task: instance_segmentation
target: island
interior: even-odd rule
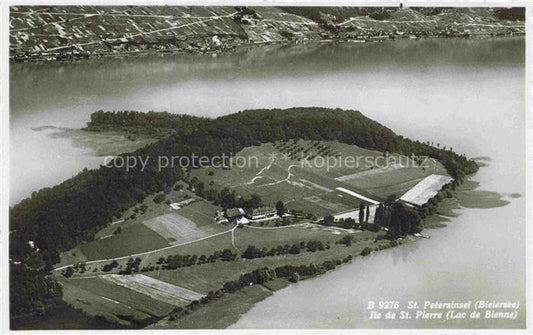
[[[12,328],[21,329],[46,327],[82,328],[223,328],[232,324],[255,303],[293,282],[308,279],[375,252],[430,237],[425,229],[445,226],[446,216],[454,216],[453,209],[471,202],[476,184],[467,179],[480,168],[477,162],[441,144],[407,139],[357,111],[314,107],[247,110],[213,119],[161,112],[115,111],[95,111],[83,132],[119,134],[134,141],[139,137],[150,138],[146,145],[134,151],[106,157],[99,169],[87,170],[56,186],[39,190],[10,209],[10,291]],[[484,192],[481,196],[495,206],[506,203]]]

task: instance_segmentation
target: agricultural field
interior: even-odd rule
[[[181,208],[175,212],[178,214],[194,222],[197,226],[201,227],[207,225],[213,224],[215,221],[214,216],[215,218],[216,213],[220,208],[211,204],[206,201],[195,201],[189,205]]]
[[[413,187],[419,182],[425,178],[432,175],[437,175],[446,176],[447,174],[443,166],[438,162],[431,162],[430,167],[424,169],[418,168],[405,168],[399,167],[382,171],[374,170],[352,175],[350,179],[343,180],[347,183],[355,187],[364,189],[369,193],[376,197],[383,198],[393,194],[398,198]]]
[[[176,43],[186,41],[188,36],[194,36],[203,41],[201,37],[207,35],[225,35],[233,37],[243,37],[243,32],[239,25],[232,19],[235,12],[235,8],[227,7],[216,7],[152,6],[143,7],[123,6],[115,6],[111,9],[104,6],[59,6],[35,10],[31,7],[17,6],[11,9],[12,16],[10,21],[12,30],[11,40],[13,51],[24,50],[30,50],[34,52],[48,52],[69,50],[69,45],[78,45],[78,51],[89,51],[93,53],[100,53],[109,51],[109,45],[115,45],[120,50],[127,50],[128,45],[139,45],[139,48],[131,51],[142,50],[141,46],[158,42],[163,45],[172,42]],[[48,37],[38,40],[27,37],[44,34]]]
[[[143,220],[143,225],[157,233],[171,244],[178,244],[192,241],[203,238],[222,231],[220,226],[215,223],[199,227],[196,223],[181,215],[176,213],[169,213],[171,214],[166,214],[144,221]]]
[[[174,285],[140,274],[124,276],[120,275],[109,274],[100,277],[118,286],[126,288],[154,299],[171,305],[184,307],[192,301],[201,299],[203,295],[193,291]]]
[[[438,179],[449,178],[441,164],[437,162],[431,167],[419,167],[407,158],[392,153],[388,156],[394,163],[381,168],[374,168],[369,162],[385,159],[383,153],[332,141],[318,141],[290,140],[245,148],[234,157],[233,167],[229,169],[211,168],[191,170],[191,176],[218,190],[228,187],[244,198],[256,192],[267,205],[273,206],[279,200],[283,200],[287,208],[301,211],[317,218],[334,214],[336,218],[357,217],[357,210],[362,198],[380,202],[393,193],[398,197],[429,175],[436,175]],[[130,257],[139,257],[145,266],[155,266],[159,258],[178,253],[183,254],[209,255],[224,249],[242,249],[250,245],[265,247],[272,245],[292,244],[303,240],[320,239],[334,243],[338,232],[327,232],[308,227],[291,227],[278,230],[269,229],[275,224],[267,223],[262,227],[248,227],[231,232],[232,225],[217,224],[214,219],[216,213],[220,208],[197,196],[185,187],[166,194],[163,201],[155,202],[155,195],[147,197],[144,202],[127,210],[111,224],[96,234],[95,240],[84,243],[63,254],[60,266],[90,261],[90,270],[101,274],[102,266],[115,259],[120,265],[110,273],[124,269]],[[346,157],[363,157],[355,166],[348,166],[342,163]],[[245,167],[235,166],[239,156],[256,163]],[[313,159],[337,162],[327,167],[308,163]],[[170,203],[180,203],[179,209],[171,209]]]
[[[357,255],[367,246],[374,248],[389,241],[383,240],[377,241],[375,232],[327,227],[307,223],[290,226],[275,227],[272,223],[261,227],[246,226],[234,229],[229,226],[219,225],[219,233],[211,235],[200,241],[193,240],[182,245],[168,245],[161,250],[152,250],[140,255],[134,255],[140,259],[140,268],[152,268],[138,273],[123,275],[116,272],[124,270],[130,257],[115,258],[118,265],[109,272],[102,272],[103,265],[109,264],[110,260],[86,264],[86,271],[75,273],[73,277],[67,279],[58,270],[54,274],[62,284],[67,302],[91,315],[99,315],[124,325],[147,323],[163,318],[153,327],[170,322],[167,316],[176,306],[186,306],[193,301],[198,300],[210,292],[219,290],[225,282],[238,279],[240,275],[262,267],[273,268],[284,265],[307,265],[311,263],[318,264],[327,260]],[[145,214],[127,223],[123,222],[115,224],[124,227],[119,236],[133,229],[146,229],[166,241],[162,236],[167,233],[182,234],[186,230],[197,232],[212,226],[212,224],[199,225],[179,214],[180,210],[169,212],[165,209],[157,209],[160,204],[151,206],[151,212],[148,208]],[[229,249],[238,256],[236,260],[227,262],[220,260],[210,263],[187,266],[172,270],[163,269],[159,259],[172,255],[208,255],[224,249]],[[312,240],[322,242],[327,249],[313,252],[303,250],[298,254],[288,254],[252,259],[241,259],[240,255],[250,245],[268,249],[280,246],[297,244]],[[253,289],[246,289],[222,298],[232,304],[228,308],[239,310],[245,300],[251,304],[269,295],[272,290],[264,286],[259,286]],[[214,307],[207,305],[206,309],[202,308],[197,316],[184,318],[187,322],[179,327],[188,327],[197,324],[209,328],[198,316],[211,314]],[[182,225],[180,229],[156,233],[153,226],[149,229],[146,225],[164,225],[169,223]],[[190,203],[192,213],[201,209],[213,210],[199,200]],[[354,243],[349,247],[337,243],[342,237],[352,235]],[[94,248],[118,235],[96,241]],[[83,251],[93,257],[97,255],[83,250],[92,250],[81,246],[77,250]],[[246,299],[239,303],[234,298],[241,296]],[[228,322],[224,317],[216,322]],[[176,196],[173,200],[180,200],[182,196]],[[277,286],[282,287],[286,285],[285,281]],[[114,251],[109,249],[106,254]],[[213,306],[219,305],[218,300]]]
[[[324,242],[330,241],[330,249],[322,251],[310,252],[305,251],[295,255],[287,255],[243,260],[239,259],[233,262],[218,262],[183,268],[175,270],[166,270],[146,272],[145,275],[204,294],[221,288],[226,281],[238,279],[240,275],[264,266],[272,268],[285,265],[302,265],[312,263],[318,263],[327,260],[359,254],[364,247],[369,246],[374,247],[383,242],[375,242],[376,233],[366,231],[353,234],[355,243],[348,247],[334,243],[349,233],[338,234],[321,231],[313,231],[313,235],[305,235],[299,238],[294,234],[292,239],[288,239],[284,241],[278,241],[271,238],[275,235],[265,236],[271,239],[267,242],[261,243],[263,231],[251,230],[247,232],[249,237],[255,236],[255,240],[247,240],[244,249],[251,243],[258,247],[272,248],[285,243],[291,244],[306,241],[311,237]],[[278,228],[277,237],[286,233],[283,228]]]
[[[400,200],[417,205],[421,205],[427,202],[431,198],[436,195],[442,187],[453,179],[448,176],[440,175],[431,175],[428,176],[418,183],[401,197]]]
[[[369,199],[378,202],[383,200],[390,195],[400,196],[427,176],[433,174],[447,175],[444,168],[439,162],[429,161],[420,167],[413,159],[392,153],[383,153],[333,141],[319,141],[291,140],[286,142],[269,143],[245,148],[233,157],[229,168],[225,169],[212,167],[192,171],[192,175],[204,183],[218,190],[226,187],[231,189],[241,196],[249,196],[254,193],[258,194],[266,204],[273,205],[279,200],[283,201],[289,209],[299,210],[305,213],[310,213],[318,217],[335,214],[358,207],[360,202]],[[343,189],[359,194],[363,197],[354,196],[338,190]]]
[[[141,203],[125,211],[120,218],[98,232],[93,241],[82,243],[75,248],[62,254],[59,266],[96,260],[123,257],[126,261],[128,256],[171,246],[175,244],[186,243],[198,238],[201,238],[228,230],[229,228],[216,224],[213,218],[219,207],[213,205],[205,200],[198,197],[188,190],[171,191],[165,198],[170,202],[191,201],[178,210],[172,210],[165,200],[159,203],[154,202],[154,195],[148,197]],[[145,210],[140,210],[143,205]]]
[[[320,38],[320,33],[324,31],[317,23],[307,18],[285,12],[279,8],[271,7],[252,7],[262,18],[254,23],[256,24],[244,24],[240,26],[246,33],[249,39],[255,43],[259,43],[280,42],[285,41],[288,36],[298,39],[316,40]]]
[[[82,244],[63,255],[62,268],[53,274],[61,281],[68,302],[92,315],[101,315],[122,324],[139,323],[158,320],[154,327],[172,323],[168,316],[175,306],[185,307],[207,295],[220,289],[226,282],[238,279],[241,275],[262,267],[274,268],[285,265],[297,265],[320,264],[327,260],[358,256],[366,246],[376,251],[390,242],[377,237],[385,233],[322,226],[305,220],[288,226],[277,226],[274,222],[238,227],[231,224],[217,224],[213,218],[221,208],[195,195],[186,185],[163,195],[153,195],[126,211],[110,225],[97,233],[94,241]],[[210,168],[191,170],[190,177],[217,190],[228,187],[244,198],[257,193],[265,204],[273,206],[277,200],[283,200],[288,208],[312,214],[316,218],[337,213],[336,218],[357,218],[360,201],[371,202],[371,219],[377,203],[392,193],[402,194],[422,180],[448,180],[443,167],[437,163],[433,169],[419,167],[407,158],[393,154],[387,154],[395,163],[381,168],[366,164],[386,157],[383,153],[335,142],[299,141],[290,140],[246,148],[232,158],[235,164],[242,157],[256,164],[244,167],[232,165],[230,169]],[[267,251],[277,247],[286,248],[309,241],[320,241],[325,249],[312,252],[303,247],[299,253],[283,253],[260,258],[243,259],[241,255],[250,246]],[[257,288],[236,293],[251,303],[270,295],[271,289],[261,285]],[[177,268],[166,269],[167,257],[178,255],[195,260]],[[83,272],[77,266],[72,277],[66,278],[64,265],[86,261]],[[216,254],[220,255],[224,249],[237,257],[224,261],[219,255],[213,262],[198,261]],[[345,157],[361,157],[365,162],[352,167],[341,164]],[[184,328],[200,323],[204,327],[210,327],[198,317],[186,316]],[[315,158],[337,163],[328,167],[309,164]],[[210,304],[197,315],[209,315],[213,310]],[[232,304],[230,308],[239,309],[233,297],[223,297]],[[352,241],[348,246],[339,242],[348,235]],[[137,268],[130,269],[134,260],[139,263]],[[279,282],[279,287],[285,286],[287,282]],[[216,322],[227,322],[223,318]]]
[[[87,243],[80,244],[79,248],[87,260],[108,259],[161,248],[169,245],[167,240],[152,230],[140,224],[136,224],[122,230],[120,234],[114,235]]]
[[[152,298],[129,289],[115,284],[100,277],[93,277],[77,278],[72,280],[60,279],[64,294],[64,300],[76,308],[80,308],[90,315],[100,315],[124,325],[130,325],[131,320],[141,321],[156,317],[160,317],[169,313],[175,306]]]
[[[316,240],[320,240],[325,243],[329,242],[333,244],[339,239],[338,235],[332,232],[327,231],[313,230],[306,226],[295,225],[276,228],[260,227],[249,227],[245,226],[244,228],[235,230],[235,244],[241,251],[245,250],[247,246],[254,245],[260,248],[289,244],[300,243],[301,241]]]
[[[146,329],[223,329],[237,321],[239,317],[251,308],[255,304],[271,295],[271,291],[267,289],[266,285],[255,285],[247,287],[230,295],[225,295],[213,302],[177,320],[172,321],[167,317],[151,325]],[[288,283],[285,279],[283,283]]]

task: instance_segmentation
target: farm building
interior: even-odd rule
[[[246,217],[241,217],[236,220],[236,223],[240,225],[245,224],[246,224],[250,223],[250,219],[249,221]]]
[[[227,223],[230,221],[223,215],[225,214],[221,211],[217,211],[215,215],[215,221],[218,223]]]
[[[244,216],[245,214],[244,210],[241,208],[230,208],[232,209],[227,209],[225,215],[228,220],[233,221],[238,219]]]
[[[256,220],[276,216],[277,212],[276,209],[272,208],[273,207],[263,206],[265,207],[261,207],[249,210],[246,214],[246,215],[249,219]]]

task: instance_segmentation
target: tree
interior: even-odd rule
[[[71,278],[74,273],[74,271],[72,267],[70,265],[69,268],[68,266],[64,275],[67,278]]]
[[[165,200],[165,195],[162,193],[158,194],[153,198],[154,203],[160,203]]]
[[[342,227],[347,229],[355,227],[356,223],[354,219],[352,218],[346,218],[348,219],[344,219],[344,221],[342,223]]]
[[[361,252],[360,255],[365,256],[369,255],[372,251],[373,250],[369,247],[365,247]]]
[[[364,213],[365,207],[364,201],[359,204],[359,223],[362,224],[364,223],[365,211]]]
[[[256,258],[261,257],[261,250],[254,246],[250,245],[251,246],[248,246],[246,250],[242,253],[241,257],[243,258],[252,259]]]
[[[383,226],[383,223],[384,207],[383,203],[380,203],[376,209],[374,219],[374,223],[377,225]]]
[[[350,246],[352,243],[354,239],[354,236],[352,235],[344,235],[340,240],[335,243],[340,244],[345,244],[346,246]]]
[[[390,230],[392,231],[393,236],[398,236],[415,233],[419,232],[422,228],[421,223],[421,218],[415,210],[406,207],[402,204],[397,202],[392,205],[391,210]]]
[[[280,199],[275,205],[277,213],[280,217],[286,212],[286,209],[284,204]]]
[[[249,202],[249,207],[252,208],[258,208],[262,206],[262,201],[259,195],[254,193],[255,194],[252,194],[250,199]]]
[[[325,216],[324,219],[324,225],[328,226],[332,226],[334,223],[334,217],[330,215],[331,216]]]
[[[294,244],[289,250],[289,253],[292,254],[299,254],[300,252],[300,246],[298,244]]]
[[[234,193],[229,193],[225,195],[224,195],[221,202],[221,206],[224,210],[235,207],[236,200],[235,197]]]
[[[290,281],[294,283],[298,282],[300,279],[300,277],[298,273],[296,272],[294,272],[289,279],[289,281]]]

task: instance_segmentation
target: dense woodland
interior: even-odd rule
[[[92,240],[96,232],[103,228],[123,211],[143,200],[146,196],[162,191],[169,191],[177,181],[184,179],[186,172],[179,167],[158,169],[157,157],[161,155],[170,156],[209,156],[236,153],[248,146],[297,138],[309,140],[335,140],[365,148],[431,157],[440,160],[452,177],[460,181],[465,175],[478,171],[476,163],[454,152],[402,137],[380,124],[366,117],[358,111],[309,107],[302,108],[263,110],[249,110],[213,119],[200,118],[166,113],[114,112],[98,111],[92,115],[87,130],[124,130],[136,133],[160,134],[164,138],[131,154],[150,158],[145,170],[101,167],[94,170],[84,170],[72,178],[54,187],[41,189],[10,209],[10,308],[12,317],[27,314],[46,314],[47,309],[60,304],[61,288],[51,279],[46,276],[58,261],[60,252],[70,249],[82,241]]]

